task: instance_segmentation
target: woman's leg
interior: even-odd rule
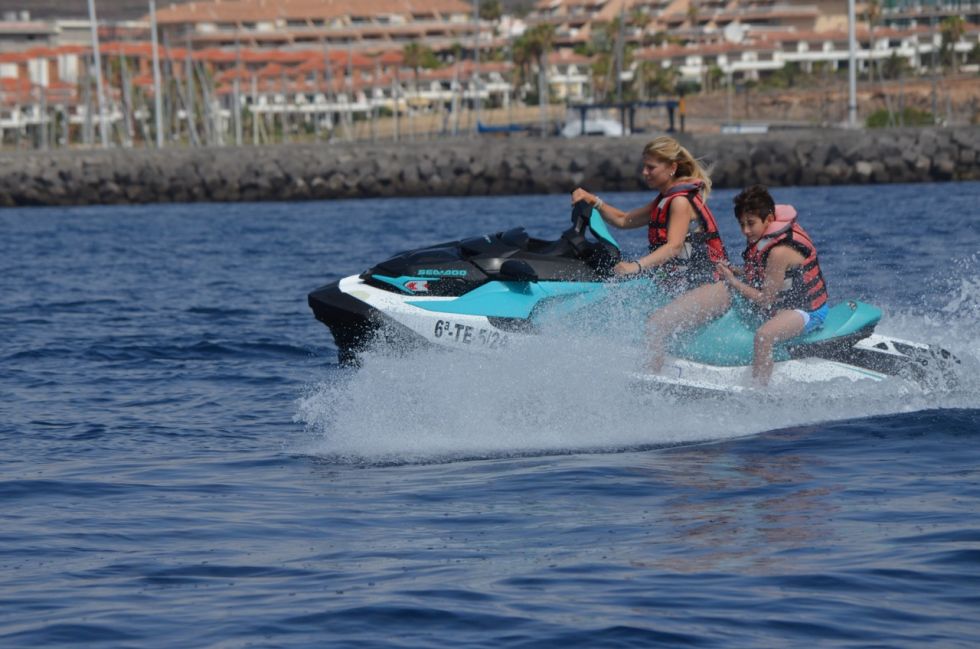
[[[754,339],[753,379],[759,385],[764,386],[768,384],[773,368],[772,350],[775,344],[789,339],[799,334],[803,331],[805,324],[803,317],[794,310],[782,310],[757,329]]]
[[[722,315],[730,308],[731,300],[727,286],[721,281],[693,289],[681,295],[651,315],[648,321],[650,361],[649,368],[652,372],[659,372],[663,365],[666,353],[666,342],[668,337],[680,331],[692,328]]]

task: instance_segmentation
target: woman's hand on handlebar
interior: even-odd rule
[[[599,198],[597,196],[580,187],[572,191],[571,200],[573,205],[578,202],[583,200],[593,207]]]

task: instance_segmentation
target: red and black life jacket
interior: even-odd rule
[[[668,276],[685,275],[691,287],[718,279],[714,267],[716,263],[727,260],[727,254],[719,234],[715,218],[701,196],[703,181],[696,180],[675,185],[665,193],[660,194],[654,202],[648,232],[648,238],[651,252],[666,244],[668,240],[668,227],[671,201],[682,195],[688,199],[697,217],[692,221],[685,239],[684,252],[660,267]]]
[[[827,289],[818,260],[816,248],[810,237],[796,221],[796,210],[789,205],[777,205],[776,218],[757,242],[748,246],[743,253],[744,267],[747,283],[761,290],[764,281],[766,264],[770,253],[777,245],[789,245],[805,257],[802,265],[787,271],[783,287],[777,295],[776,301],[769,310],[794,309],[813,311],[824,305],[828,299]]]

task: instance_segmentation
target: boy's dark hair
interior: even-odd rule
[[[774,201],[767,188],[759,183],[746,188],[733,199],[735,217],[738,219],[742,218],[743,214],[750,213],[756,214],[763,218],[770,214],[774,213],[775,207]]]

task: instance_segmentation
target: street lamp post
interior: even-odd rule
[[[480,33],[480,18],[479,14],[480,4],[480,0],[474,0],[474,24],[475,28],[474,37],[474,67],[472,79],[475,94],[474,99],[475,117],[474,132],[478,133],[481,119],[480,73],[479,71],[480,57],[479,47]]]
[[[848,28],[849,50],[849,64],[848,83],[849,87],[848,98],[848,128],[857,128],[856,65],[856,23],[855,0],[848,0]]]
[[[151,21],[151,36],[153,68],[154,98],[154,103],[156,134],[156,145],[158,149],[163,148],[164,144],[162,105],[162,97],[161,80],[156,15],[155,0],[149,0],[149,6]]]

